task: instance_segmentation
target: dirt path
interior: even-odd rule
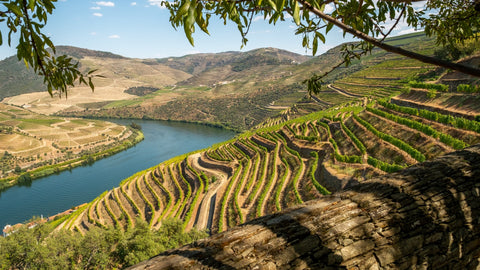
[[[346,91],[342,89],[332,85],[333,84],[328,84],[327,86],[328,88],[333,90],[340,94],[351,98],[355,98],[364,97],[363,95],[354,94]]]
[[[199,161],[201,154],[199,153],[188,156],[190,163],[195,170],[208,172],[214,175],[218,179],[215,183],[209,186],[209,188],[200,203],[199,202],[200,207],[198,216],[194,223],[195,228],[202,230],[205,229],[211,229],[211,223],[210,226],[207,225],[210,214],[212,216],[214,214],[209,212],[215,211],[215,205],[212,204],[212,197],[216,195],[218,190],[227,182],[227,174],[221,172],[216,170],[205,168],[199,165]],[[214,200],[213,204],[215,204]]]
[[[369,84],[363,83],[347,82],[339,82],[337,83],[343,84],[355,86],[373,87],[384,87],[389,86],[391,85],[385,84]]]
[[[316,102],[322,105],[327,106],[331,106],[332,104],[327,102],[320,99],[314,95],[311,95],[311,98]]]
[[[280,154],[277,158],[279,163],[280,161],[285,167],[285,172],[287,175],[285,178],[285,180],[281,188],[281,191],[279,197],[280,207],[281,208],[277,210],[281,211],[282,209],[282,203],[283,201],[284,203],[286,194],[285,195],[286,188],[292,177],[292,172],[289,167],[288,164],[284,164],[282,160],[281,162]]]

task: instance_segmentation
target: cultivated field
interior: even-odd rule
[[[21,108],[8,105],[0,104],[0,155],[2,167],[1,178],[20,173],[24,171],[47,165],[57,164],[84,155],[91,155],[95,153],[112,147],[132,135],[132,131],[123,126],[104,121],[54,117],[46,116],[34,113]]]

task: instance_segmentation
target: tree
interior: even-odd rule
[[[210,0],[179,0],[172,2],[162,2],[170,11],[170,22],[174,28],[183,27],[186,36],[193,46],[194,42],[192,35],[195,30],[195,25],[208,34],[208,27],[211,16],[218,16],[226,23],[230,21],[236,24],[242,38],[242,46],[248,42],[246,37],[254,17],[261,16],[271,24],[285,20],[289,14],[297,25],[296,34],[303,35],[303,47],[312,49],[314,56],[317,51],[319,41],[325,43],[327,33],[335,26],[343,30],[344,36],[348,33],[361,40],[360,43],[343,45],[343,61],[333,68],[344,64],[348,65],[352,60],[370,52],[374,47],[432,64],[480,77],[480,69],[451,62],[420,54],[387,44],[385,40],[403,19],[410,26],[416,28],[423,28],[428,36],[435,36],[438,44],[443,45],[461,43],[473,38],[478,38],[477,34],[480,24],[480,0],[427,0],[422,10],[415,10],[414,5],[418,0],[289,0],[226,0],[222,1]],[[330,72],[320,76],[316,75],[306,81],[309,91],[314,93],[319,91],[322,77]],[[386,27],[389,22],[392,26]]]
[[[49,93],[53,96],[53,90],[59,90],[59,96],[63,94],[67,95],[67,88],[77,83],[88,85],[94,91],[94,86],[91,79],[100,75],[94,75],[95,70],[91,70],[84,74],[79,69],[79,63],[72,60],[72,58],[64,55],[60,56],[55,56],[55,47],[51,41],[42,31],[47,21],[48,14],[51,14],[55,7],[54,4],[57,0],[1,0],[0,9],[0,22],[4,22],[8,29],[8,45],[11,46],[12,42],[12,34],[19,34],[19,42],[17,48],[17,58],[24,61],[27,67],[32,67],[37,74],[43,77],[45,83]],[[3,45],[3,36],[0,32],[0,45]]]

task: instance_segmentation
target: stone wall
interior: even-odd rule
[[[149,260],[132,267],[133,269],[337,269],[479,269],[480,247],[480,144],[406,169],[400,172],[362,182],[348,190],[272,215],[260,218],[190,245],[163,253]]]

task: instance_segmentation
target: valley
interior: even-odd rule
[[[127,229],[134,226],[137,217],[148,222],[150,228],[158,228],[164,219],[171,217],[180,218],[186,231],[193,227],[216,233],[253,219],[282,210],[362,182],[373,177],[396,171],[424,161],[480,142],[480,125],[474,120],[400,106],[387,101],[379,101],[363,107],[361,101],[354,105],[330,109],[291,120],[281,124],[245,133],[231,141],[195,154],[177,157],[145,171],[138,173],[122,182],[120,186],[103,194],[68,218],[59,227],[84,232],[94,226],[106,227],[113,226]]]
[[[33,93],[4,98],[3,105],[51,115],[49,119],[74,119],[68,117],[81,117],[87,127],[99,125],[92,118],[146,119],[196,123],[242,131],[231,139],[208,147],[172,157],[133,174],[68,214],[58,216],[47,224],[56,232],[76,232],[82,235],[114,229],[127,233],[140,229],[162,230],[163,225],[176,220],[181,231],[219,233],[266,215],[281,213],[287,209],[359,186],[373,178],[402,170],[407,171],[415,165],[476,144],[480,143],[479,80],[378,50],[352,63],[350,67],[333,71],[324,78],[320,92],[309,95],[304,84],[299,83],[315,73],[326,72],[331,65],[341,59],[336,47],[319,57],[311,58],[271,48],[260,49],[244,53],[228,52],[215,55],[203,54],[164,59],[127,59],[109,54],[64,48],[77,55],[86,70],[98,68],[109,75],[98,83],[95,92],[88,94],[82,90],[46,110],[46,100],[40,99]],[[390,43],[430,55],[437,51],[433,40],[416,33],[390,39]],[[478,64],[479,55],[478,51],[459,61],[472,65]],[[74,120],[58,120],[50,128],[66,125]],[[83,97],[99,93],[100,99]]]

